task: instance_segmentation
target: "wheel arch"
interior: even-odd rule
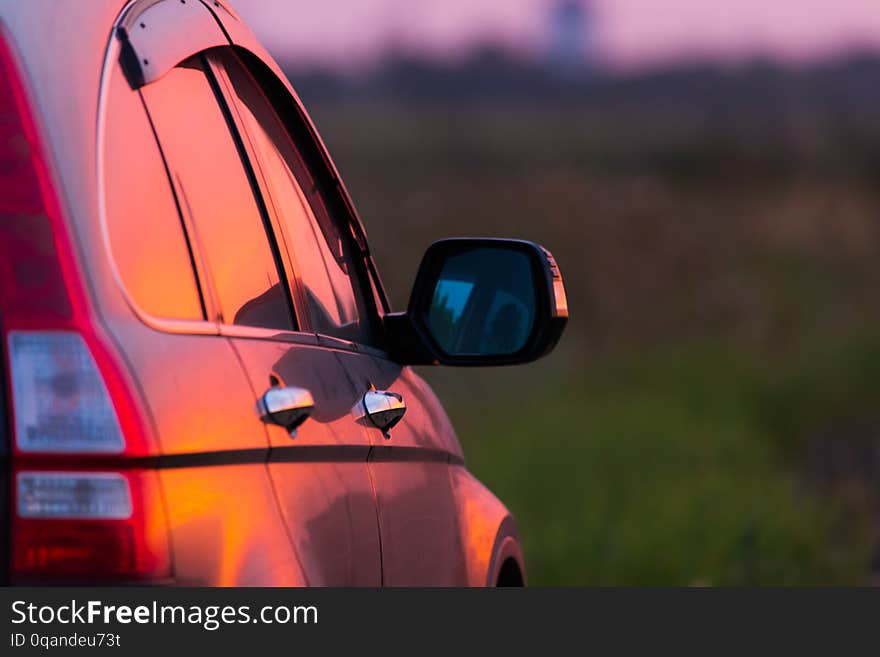
[[[526,580],[526,569],[517,526],[513,516],[495,495],[462,466],[451,469],[451,477],[458,507],[458,523],[467,578],[467,585],[475,587],[495,586],[504,568],[510,569],[510,563],[514,563],[524,584]]]
[[[508,515],[499,528],[498,534],[492,553],[485,586],[489,587],[500,586],[526,586],[526,574],[524,564],[524,560],[517,529],[512,516]]]

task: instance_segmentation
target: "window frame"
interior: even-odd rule
[[[330,203],[331,219],[340,223],[344,218],[347,226],[338,226],[347,239],[350,235],[361,299],[371,326],[373,344],[356,343],[331,336],[312,332],[308,314],[303,306],[298,307],[293,284],[300,288],[298,274],[290,261],[286,248],[279,248],[282,266],[279,275],[284,282],[293,330],[270,329],[230,324],[219,321],[219,305],[204,251],[185,205],[186,201],[179,184],[169,172],[166,157],[142,93],[142,88],[153,82],[130,86],[140,95],[142,110],[150,124],[176,206],[187,243],[191,248],[193,272],[204,306],[205,318],[201,320],[156,317],[140,307],[122,281],[108,240],[105,207],[101,213],[105,247],[114,269],[114,278],[129,306],[141,321],[155,330],[173,334],[212,335],[280,340],[286,342],[327,346],[388,357],[388,346],[383,317],[391,311],[382,281],[368,246],[360,219],[332,161],[307,112],[290,86],[260,55],[241,45],[224,44],[190,52],[182,62],[191,57],[200,59],[238,151],[261,214],[265,210],[271,229],[266,236],[273,248],[278,246],[278,235],[285,235],[275,213],[267,208],[267,200],[272,198],[260,171],[254,169],[258,162],[246,132],[228,93],[232,93],[224,70],[206,57],[212,50],[232,51],[254,78],[298,147],[301,142],[290,130],[293,124],[307,140],[310,158],[321,164],[308,163],[310,170],[324,185]],[[108,74],[126,76],[118,58],[122,44],[114,37],[108,61],[113,67],[104,71],[99,99],[99,134],[97,146],[99,193],[103,205],[104,124],[109,84]]]

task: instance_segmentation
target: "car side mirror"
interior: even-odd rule
[[[533,242],[487,238],[457,238],[438,241],[429,247],[421,263],[406,312],[386,315],[384,319],[391,355],[400,362],[413,365],[436,364],[459,366],[513,365],[533,361],[550,352],[559,340],[568,319],[568,309],[561,273],[551,253]]]

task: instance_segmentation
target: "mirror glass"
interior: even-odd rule
[[[448,355],[512,355],[523,349],[533,329],[536,311],[536,295],[530,257],[519,250],[500,247],[480,247],[446,258],[434,287],[431,304],[427,312],[426,325],[436,342]]]

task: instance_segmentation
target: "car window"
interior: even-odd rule
[[[288,252],[295,266],[299,286],[304,294],[311,327],[316,332],[356,342],[371,343],[370,321],[360,289],[358,267],[347,222],[332,216],[328,196],[280,117],[254,78],[232,51],[221,51],[211,55],[228,74],[233,90],[233,98],[259,160],[274,209],[284,227]]]
[[[120,69],[111,76],[108,89],[104,149],[104,171],[106,214],[111,250],[125,289],[141,310],[157,318],[192,320],[205,319],[189,249],[166,169],[138,91],[131,89]]]
[[[200,59],[193,57],[141,91],[177,188],[182,211],[190,217],[194,240],[204,256],[222,321],[229,324],[288,330],[293,326],[287,291],[279,274],[277,255],[273,253],[266,226],[232,133]]]

